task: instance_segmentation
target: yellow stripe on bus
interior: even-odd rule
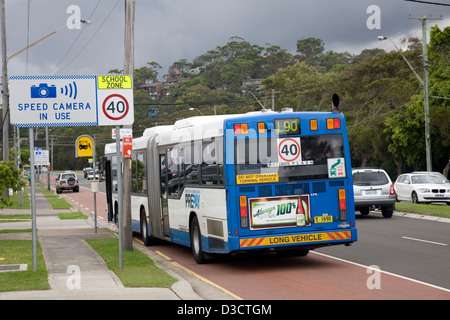
[[[292,244],[313,242],[326,241],[331,241],[344,240],[351,239],[351,231],[343,231],[339,232],[326,232],[320,233],[298,234],[278,236],[255,238],[240,239],[240,247],[242,248],[264,246],[270,246],[286,244]]]

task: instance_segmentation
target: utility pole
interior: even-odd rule
[[[123,158],[122,163],[123,163],[122,186],[122,221],[123,225],[122,232],[123,230],[122,240],[123,250],[130,251],[133,249],[132,240],[131,211],[131,158]],[[135,9],[135,0],[125,0],[125,32],[124,55],[124,75],[133,75],[134,67],[134,31]],[[129,124],[128,126],[124,126],[124,128],[133,128]]]
[[[273,88],[271,92],[272,106],[272,111],[275,111],[275,95],[281,92],[282,91],[275,91]]]
[[[2,142],[3,152],[2,150],[3,157],[3,161],[5,162],[9,161],[9,143],[8,139],[9,133],[9,116],[8,118],[9,100],[7,64],[6,32],[5,9],[5,1],[1,0],[0,4],[1,8],[1,27],[2,49],[2,92],[3,102],[2,125],[2,129],[3,137]]]
[[[428,75],[428,65],[427,42],[427,27],[426,20],[442,20],[442,18],[435,18],[423,16],[424,17],[411,17],[408,19],[417,19],[421,21],[422,25],[422,49],[423,53],[424,75],[423,79],[424,95],[424,102],[425,124],[425,134],[426,156],[426,163],[427,171],[432,171],[432,165],[431,144],[430,127],[429,104],[429,98]]]

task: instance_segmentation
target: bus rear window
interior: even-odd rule
[[[345,165],[344,146],[342,134],[332,134],[330,135],[322,135],[306,136],[282,138],[278,137],[267,138],[261,137],[256,141],[248,138],[235,140],[235,173],[237,176],[246,175],[264,175],[277,174],[277,182],[292,182],[300,180],[312,180],[333,178],[341,176],[346,178]],[[341,172],[335,173],[335,163],[340,164]]]

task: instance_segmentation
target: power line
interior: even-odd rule
[[[93,39],[99,31],[103,26],[114,10],[117,6],[120,1],[121,0],[118,0],[114,6],[105,18],[101,25],[98,28],[92,36],[87,42],[77,53],[74,58],[67,63],[60,71],[64,70],[67,66],[71,64],[87,46]]]
[[[73,48],[75,44],[81,36],[86,27],[85,23],[80,33],[78,35],[76,39],[75,39],[70,47],[64,55],[57,64],[51,73],[51,74],[55,74],[58,68],[61,63],[66,57],[72,49]],[[98,0],[97,4],[88,19],[89,20],[91,20],[92,17],[99,5],[101,1],[102,0]]]
[[[446,6],[450,6],[450,4],[448,4],[437,2],[424,1],[418,0],[405,0],[403,1],[411,2],[427,4],[436,5]]]

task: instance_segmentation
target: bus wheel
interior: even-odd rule
[[[148,231],[148,227],[145,213],[145,209],[143,209],[141,210],[140,219],[140,229],[143,242],[145,246],[147,246],[151,245],[151,236],[149,236]]]
[[[194,216],[191,223],[190,228],[190,239],[192,252],[194,256],[195,261],[199,264],[201,264],[205,262],[205,256],[202,250],[201,241],[201,234],[197,216]]]

